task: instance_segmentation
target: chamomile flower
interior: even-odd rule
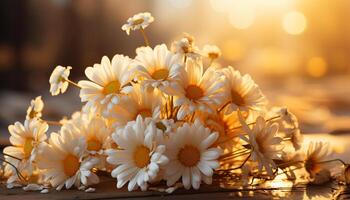
[[[87,151],[92,154],[102,154],[106,148],[109,144],[107,142],[111,134],[111,129],[107,126],[107,122],[106,121],[103,117],[95,116],[86,116],[89,114],[81,114],[81,115],[78,120],[73,121],[72,123],[68,123],[64,125],[68,129],[72,130],[73,134],[76,134],[79,138],[79,136],[83,136],[85,138]]]
[[[13,145],[4,148],[3,152],[10,156],[5,156],[5,159],[17,168],[18,168],[21,173],[26,173],[29,177],[32,173],[34,168],[33,162],[36,158],[39,147],[44,143],[47,137],[45,132],[49,129],[47,123],[40,121],[36,119],[31,119],[29,120],[25,120],[24,124],[17,122],[13,125],[9,125],[8,129],[11,135],[10,138],[10,143]],[[5,171],[11,171],[12,181],[18,180],[18,176],[12,166],[8,165]]]
[[[174,134],[171,134],[167,143],[167,147],[166,154],[170,160],[165,169],[165,177],[168,186],[171,186],[181,178],[183,184],[186,189],[190,189],[191,185],[195,189],[199,188],[202,181],[203,181],[207,184],[211,184],[214,171],[219,167],[218,159],[221,154],[221,150],[212,146],[219,136],[217,132],[212,133],[209,129],[204,127],[198,119],[192,124],[184,123],[182,127],[177,128]]]
[[[73,68],[69,66],[68,67],[58,66],[53,70],[49,80],[50,86],[50,91],[52,96],[58,95],[59,93],[63,93],[67,90],[69,83],[67,82],[70,72],[70,70]]]
[[[42,111],[44,107],[44,104],[42,100],[41,96],[39,96],[32,100],[31,101],[29,108],[28,106],[27,112],[26,119],[41,118],[42,116]]]
[[[185,71],[181,74],[181,78],[179,82],[179,87],[177,90],[177,97],[174,103],[175,106],[181,106],[177,114],[178,119],[183,119],[187,115],[191,114],[196,111],[201,111],[211,113],[218,108],[219,105],[223,104],[225,80],[223,76],[218,73],[212,68],[208,68],[204,73],[202,62],[197,60],[187,59]]]
[[[214,131],[219,133],[219,137],[215,144],[216,144],[222,148],[222,149],[231,150],[239,143],[241,129],[238,128],[240,125],[237,114],[238,113],[234,112],[227,114],[226,109],[228,108],[224,108],[222,111],[212,114],[207,114],[204,118],[204,122],[205,126]]]
[[[242,125],[242,129],[248,134],[248,137],[244,136],[241,136],[242,139],[249,144],[251,151],[251,159],[259,164],[258,165],[259,171],[262,171],[264,167],[268,174],[272,176],[273,172],[272,169],[276,168],[276,165],[273,160],[275,159],[280,160],[282,152],[282,148],[280,144],[282,140],[282,138],[276,136],[278,129],[278,124],[274,123],[268,123],[260,116],[256,119],[256,123],[251,130],[243,118],[241,112],[238,112],[239,121]]]
[[[197,59],[201,57],[200,53],[199,55],[199,50],[197,46],[195,46],[194,39],[194,37],[188,34],[185,34],[180,40],[176,41],[173,42],[171,48],[172,52],[182,56],[183,57],[185,56],[193,59]]]
[[[331,153],[331,149],[329,147],[329,143],[317,142],[311,142],[309,145],[306,156],[305,161],[305,168],[308,173],[309,173],[311,178],[315,176],[324,169],[325,163],[323,163]]]
[[[226,100],[229,104],[228,106],[231,112],[239,109],[246,112],[251,111],[255,111],[260,112],[264,111],[267,104],[267,100],[260,90],[258,86],[251,78],[248,74],[242,76],[239,71],[235,70],[233,67],[229,66],[229,67],[222,70],[222,71],[225,76],[227,80],[227,90],[228,92]]]
[[[39,152],[37,160],[37,165],[45,177],[45,181],[49,182],[54,187],[58,190],[61,190],[64,186],[68,189],[75,185],[77,188],[82,185],[86,186],[89,185],[99,183],[99,177],[90,170],[99,163],[97,158],[86,157],[87,150],[86,152],[87,145],[84,137],[78,137],[73,133],[71,129],[67,129],[64,125],[60,131],[60,134],[52,132],[50,136],[49,143],[42,146]]]
[[[105,110],[107,106],[112,100],[118,102],[121,94],[122,94],[126,91],[128,87],[123,87],[130,82],[130,78],[129,73],[131,73],[129,68],[131,61],[129,57],[121,55],[115,55],[111,62],[105,55],[102,59],[100,64],[96,64],[92,67],[86,67],[85,73],[89,80],[83,80],[78,83],[81,87],[80,93],[81,101],[83,102],[87,102],[87,108],[96,107],[100,109]]]
[[[118,129],[113,135],[113,139],[117,144],[119,146],[120,150],[111,149],[106,151],[108,155],[107,160],[110,164],[119,165],[111,173],[112,177],[117,178],[117,187],[121,189],[128,181],[128,190],[131,191],[139,187],[143,190],[147,189],[147,183],[156,177],[161,166],[163,166],[168,162],[168,158],[164,155],[165,149],[165,145],[158,144],[163,140],[161,131],[157,129],[154,123],[145,123],[141,116],[138,116],[136,120],[129,123],[123,128]]]
[[[115,121],[114,125],[117,127],[126,125],[130,121],[136,120],[137,116],[140,115],[144,118],[148,118],[149,117],[155,119],[159,119],[160,117],[163,99],[159,90],[143,90],[139,84],[133,84],[131,92],[128,93],[128,96],[123,97],[118,104],[112,104],[112,105],[108,112],[105,113],[105,116],[109,119]]]
[[[148,89],[153,88],[157,88],[166,93],[172,94],[177,80],[183,69],[181,57],[170,52],[165,44],[160,44],[162,45],[158,45],[153,49],[149,47],[141,47],[136,50],[137,55],[133,64],[136,66],[135,72],[136,76],[135,78],[140,82],[142,86]]]
[[[206,45],[203,47],[202,54],[203,55],[207,57],[212,60],[214,60],[220,57],[222,53],[221,52],[221,51],[217,46],[213,45]]]
[[[154,17],[148,12],[143,12],[145,13],[139,13],[135,15],[127,20],[127,23],[122,26],[122,30],[123,30],[129,35],[131,30],[145,29],[147,27],[154,21]]]

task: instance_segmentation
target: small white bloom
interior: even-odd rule
[[[67,89],[69,84],[66,80],[68,79],[70,72],[70,70],[73,68],[69,66],[67,67],[57,66],[53,71],[51,75],[49,80],[50,86],[50,91],[52,95],[53,96],[57,95],[60,93],[64,93]]]
[[[78,137],[69,129],[62,127],[59,134],[55,133],[51,133],[49,141],[49,144],[42,145],[37,157],[37,165],[45,177],[45,181],[48,181],[57,190],[61,190],[65,186],[68,190],[74,184],[77,188],[81,185],[89,185],[99,183],[99,177],[90,170],[99,163],[99,159],[86,157],[86,142],[84,137]]]
[[[207,57],[212,60],[214,60],[220,57],[221,55],[221,50],[215,45],[206,45],[203,47],[202,54],[203,55]]]
[[[204,72],[203,66],[201,60],[197,60],[187,59],[185,71],[181,74],[181,78],[179,81],[179,88],[175,91],[177,91],[176,98],[174,102],[174,106],[181,106],[179,110],[177,115],[178,119],[182,119],[186,116],[196,111],[201,111],[209,113],[213,113],[223,102],[225,93],[224,92],[225,81],[224,77],[212,68],[210,67]]]
[[[145,89],[157,88],[164,92],[168,94],[174,94],[174,90],[176,86],[177,81],[183,69],[182,63],[181,56],[174,54],[168,50],[166,44],[157,45],[154,49],[148,47],[141,47],[136,50],[137,55],[133,64],[135,67],[135,77],[141,84]]]
[[[219,148],[212,147],[212,146],[219,136],[217,132],[212,133],[209,129],[204,127],[197,119],[193,124],[184,123],[182,127],[180,127],[172,134],[167,142],[167,149],[166,154],[170,160],[168,165],[165,168],[165,177],[168,186],[173,186],[182,176],[182,183],[186,189],[190,189],[192,185],[193,189],[199,189],[202,180],[207,184],[211,184],[214,170],[220,167],[218,159],[222,152]]]
[[[128,95],[121,98],[118,104],[113,104],[113,101],[110,105],[111,107],[107,110],[109,111],[104,113],[106,117],[115,123],[113,125],[117,127],[126,125],[130,121],[136,120],[137,116],[140,115],[145,119],[146,118],[159,119],[162,105],[162,96],[159,90],[145,90],[138,84],[133,84],[131,92],[128,93]]]
[[[28,106],[27,112],[26,119],[41,118],[42,116],[42,111],[44,107],[44,104],[41,98],[41,96],[39,96],[32,100],[31,101],[29,108]]]
[[[108,157],[107,158],[107,162],[118,166],[112,171],[111,176],[117,178],[117,187],[121,189],[128,181],[128,190],[131,191],[139,187],[143,190],[147,190],[147,183],[156,177],[159,171],[160,167],[165,165],[168,161],[167,157],[163,155],[165,151],[165,146],[159,144],[163,139],[163,134],[152,122],[148,124],[143,120],[141,116],[138,116],[136,120],[127,124],[124,128],[119,128],[113,135],[113,139],[117,144],[121,150],[111,149],[107,150]]]
[[[267,101],[265,97],[262,93],[258,86],[251,78],[248,74],[242,76],[239,71],[235,70],[233,67],[229,66],[229,67],[223,69],[222,72],[225,75],[227,83],[226,87],[226,101],[224,102],[229,102],[229,112],[235,111],[238,109],[246,112],[251,111],[255,111],[260,113],[265,111],[267,103]]]
[[[145,13],[139,13],[135,15],[127,20],[127,23],[122,26],[122,30],[123,30],[129,35],[131,30],[145,29],[148,26],[154,21],[154,17],[148,12],[143,12]]]
[[[111,61],[105,56],[101,59],[101,64],[96,64],[92,67],[86,67],[85,73],[89,80],[83,80],[78,83],[81,88],[80,93],[80,97],[82,102],[88,102],[84,109],[89,109],[94,107],[94,109],[100,110],[104,111],[109,103],[114,99],[114,101],[118,101],[120,96],[127,91],[127,87],[125,87],[130,81],[130,74],[131,72],[129,67],[132,60],[129,57],[121,55],[115,55]]]
[[[45,132],[49,129],[47,123],[40,121],[36,119],[25,120],[24,125],[17,121],[15,124],[8,127],[10,134],[11,134],[10,139],[12,146],[5,147],[3,151],[4,153],[20,159],[20,161],[16,159],[9,156],[5,156],[5,161],[9,162],[15,166],[23,176],[30,177],[35,169],[33,162],[35,160],[40,147],[45,141],[47,137]],[[17,181],[21,181],[20,180],[14,168],[10,165],[6,163],[4,170],[5,177],[9,177],[7,181],[9,183]]]
[[[282,140],[282,138],[276,136],[278,129],[278,124],[276,123],[271,124],[266,122],[260,115],[256,120],[256,124],[254,124],[251,130],[243,118],[241,112],[238,112],[239,121],[242,125],[243,130],[248,134],[248,137],[242,135],[241,138],[250,145],[251,153],[251,159],[259,164],[258,165],[259,171],[262,171],[264,167],[268,174],[272,176],[273,174],[272,169],[276,169],[276,165],[273,160],[274,159],[280,160],[282,153],[282,148],[280,144]]]
[[[177,53],[175,54],[181,55],[182,60],[184,57],[185,56],[192,59],[198,59],[202,56],[199,54],[199,50],[197,46],[195,46],[194,39],[194,37],[186,33],[185,32],[184,38],[183,36],[180,40],[172,42],[171,48],[172,52]]]

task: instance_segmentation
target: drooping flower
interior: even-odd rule
[[[148,125],[139,114],[136,121],[129,122],[124,128],[118,128],[114,134],[113,132],[113,140],[116,142],[120,149],[117,150],[113,149],[107,150],[108,155],[107,160],[110,164],[119,165],[111,173],[112,177],[117,178],[117,187],[121,189],[128,181],[128,190],[131,191],[139,187],[143,190],[147,189],[147,183],[156,177],[161,166],[163,166],[168,162],[168,158],[164,155],[165,149],[165,145],[161,145],[163,135],[161,131],[156,128],[155,124],[151,122]]]
[[[178,112],[177,117],[180,119],[182,119],[187,115],[191,114],[197,110],[200,111],[211,113],[218,108],[219,105],[223,104],[225,80],[223,76],[218,73],[212,68],[208,68],[204,73],[202,62],[197,60],[187,59],[185,71],[181,74],[181,78],[179,82],[179,87],[177,90],[176,98],[174,104],[176,106],[181,106]]]
[[[199,188],[202,181],[203,181],[207,184],[211,184],[214,171],[219,167],[218,159],[221,154],[221,149],[212,146],[219,136],[217,132],[212,133],[209,129],[204,127],[198,119],[192,124],[185,123],[182,127],[177,128],[176,133],[171,134],[167,143],[167,149],[166,154],[170,160],[165,169],[165,177],[168,186],[171,186],[181,178],[183,184],[186,189],[190,189],[191,185],[195,189]]]
[[[143,12],[145,13],[139,13],[135,15],[127,20],[127,23],[122,26],[122,30],[123,30],[129,35],[131,30],[145,29],[147,27],[154,21],[154,17],[148,12]]]
[[[100,178],[90,170],[96,165],[97,165],[99,160],[96,158],[87,157],[87,144],[85,138],[81,136],[79,137],[70,130],[64,126],[60,129],[60,134],[53,132],[50,136],[49,143],[44,145],[41,147],[36,161],[39,168],[45,177],[45,181],[49,182],[54,187],[58,190],[61,190],[64,186],[68,189],[74,185],[79,188],[82,185],[86,186],[98,183]]]
[[[41,118],[42,116],[42,111],[44,107],[44,104],[42,100],[41,96],[39,96],[32,100],[31,101],[29,108],[28,106],[26,118],[28,121],[28,119]]]
[[[124,87],[131,81],[130,74],[131,72],[129,67],[132,60],[129,57],[121,55],[115,55],[111,61],[105,56],[101,59],[101,64],[96,64],[92,67],[86,67],[85,73],[89,80],[83,80],[78,83],[81,87],[80,93],[81,101],[83,102],[87,102],[87,108],[95,107],[99,109],[105,110],[111,101],[118,102],[121,95],[127,91],[128,87]]]
[[[128,93],[128,96],[123,97],[118,104],[112,104],[113,106],[105,114],[108,119],[115,121],[114,125],[118,127],[118,126],[122,126],[126,125],[130,121],[136,120],[137,116],[140,115],[144,118],[148,118],[149,117],[155,119],[159,119],[162,106],[162,97],[159,90],[143,90],[139,84],[133,84],[131,92]]]
[[[137,55],[133,64],[135,67],[135,78],[140,82],[142,86],[148,89],[153,88],[157,88],[164,92],[169,94],[173,94],[175,85],[177,80],[183,69],[181,57],[170,52],[165,44],[160,44],[162,45],[158,45],[153,49],[149,47],[141,47],[136,50]]]
[[[282,153],[282,148],[284,148],[280,145],[282,138],[276,136],[278,129],[278,124],[274,123],[267,123],[264,118],[260,116],[256,119],[256,123],[254,124],[252,130],[245,121],[241,113],[242,112],[238,112],[238,117],[244,131],[249,136],[241,136],[242,139],[249,144],[249,148],[251,149],[251,156],[250,154],[252,160],[258,163],[259,171],[263,171],[264,167],[268,174],[272,176],[273,172],[272,169],[276,169],[276,165],[273,159],[280,160]]]
[[[47,123],[40,121],[36,119],[30,119],[25,121],[23,125],[19,122],[9,126],[8,129],[11,135],[10,138],[10,142],[13,146],[8,146],[4,148],[3,152],[10,156],[5,156],[5,160],[9,162],[17,168],[19,172],[28,175],[26,176],[31,176],[35,167],[32,162],[36,159],[39,147],[44,143],[47,137],[45,132],[49,129]],[[8,165],[4,168],[6,173],[12,177],[8,179],[8,182],[13,182],[19,180],[16,172],[13,166]]]
[[[258,86],[251,78],[248,74],[242,76],[239,71],[230,66],[222,70],[222,71],[226,78],[227,82],[226,88],[227,94],[225,102],[229,102],[228,108],[230,108],[229,112],[235,111],[238,109],[245,112],[252,111],[262,112],[266,110],[267,101],[265,97],[260,90]]]
[[[214,60],[220,57],[221,55],[221,51],[217,46],[213,45],[206,45],[203,47],[202,54],[203,55],[207,57],[212,60]]]
[[[311,142],[309,145],[304,163],[306,171],[308,172],[311,178],[313,178],[325,168],[325,163],[323,163],[331,153],[331,149],[329,147],[329,143],[317,142]]]
[[[73,68],[69,66],[68,67],[58,66],[53,70],[49,80],[50,86],[50,91],[52,96],[58,95],[59,93],[63,93],[67,90],[69,83],[67,82],[70,72],[70,70]]]

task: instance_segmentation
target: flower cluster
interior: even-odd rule
[[[87,79],[75,83],[68,78],[71,67],[56,66],[50,78],[50,91],[53,96],[65,92],[70,84],[79,88],[81,100],[84,104],[81,110],[58,122],[47,121],[42,118],[43,102],[40,96],[31,102],[24,124],[17,122],[9,127],[11,146],[4,148],[4,174],[9,185],[19,185],[38,184],[46,188],[67,189],[74,186],[80,190],[99,182],[98,171],[109,172],[116,180],[118,189],[126,185],[129,191],[137,189],[147,190],[151,184],[164,180],[169,187],[199,188],[202,183],[211,184],[214,177],[223,180],[228,177],[239,177],[247,184],[249,179],[265,177],[272,178],[281,170],[285,173],[292,174],[296,168],[304,168],[311,181],[316,180],[318,175],[328,169],[322,167],[325,162],[324,157],[328,155],[328,149],[321,143],[311,144],[310,148],[305,156],[299,156],[302,139],[296,117],[285,108],[270,108],[265,97],[259,87],[248,74],[243,75],[231,66],[220,68],[211,66],[212,62],[220,57],[221,51],[217,46],[207,45],[201,50],[195,44],[194,37],[187,34],[180,40],[174,42],[171,49],[162,44],[151,47],[144,30],[155,19],[148,13],[141,13],[129,19],[122,29],[128,33],[133,30],[141,30],[147,46],[137,47],[135,59],[118,53],[111,60],[105,55],[99,63],[85,69]],[[59,126],[59,130],[48,135],[49,125]],[[207,67],[202,63],[211,63]]]

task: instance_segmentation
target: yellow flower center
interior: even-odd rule
[[[193,100],[197,100],[203,97],[204,93],[202,89],[199,86],[195,85],[190,85],[186,88],[185,92],[187,93],[185,95],[188,99]]]
[[[138,25],[143,23],[144,21],[144,19],[142,18],[138,19],[137,19],[133,21],[133,25]]]
[[[70,154],[65,157],[65,159],[61,162],[63,162],[63,166],[64,172],[68,177],[74,176],[78,170],[80,166],[80,164],[79,159],[74,155]]]
[[[209,54],[208,52],[208,57],[211,59],[216,59],[220,56],[219,55],[218,53],[210,52]]]
[[[162,80],[166,79],[169,75],[169,71],[166,69],[159,69],[155,71],[151,74],[151,77],[155,80]]]
[[[182,164],[187,167],[192,167],[196,165],[200,160],[200,151],[195,147],[191,145],[186,145],[179,151],[178,155],[178,159],[180,162]]]
[[[107,84],[103,89],[103,94],[107,95],[110,94],[115,93],[119,93],[120,89],[121,86],[119,81],[117,80],[113,81],[112,81]]]
[[[163,132],[166,131],[167,127],[161,122],[158,122],[155,124],[157,128],[163,131]]]
[[[24,143],[23,148],[24,157],[27,158],[30,156],[33,149],[33,139],[31,138],[26,138]]]
[[[100,141],[95,138],[90,138],[89,140],[88,138],[87,145],[87,149],[90,151],[99,151],[102,147],[102,145]]]
[[[146,147],[142,145],[140,146],[138,146],[134,152],[133,158],[134,158],[135,165],[139,168],[143,168],[149,164],[150,162],[150,152],[149,148]]]
[[[29,118],[33,119],[34,118],[35,118],[38,113],[36,111],[32,110],[31,111],[29,114]]]
[[[143,109],[139,110],[135,118],[139,115],[141,115],[144,119],[148,117],[152,117],[152,113],[150,109]]]
[[[243,97],[238,92],[234,90],[232,90],[231,93],[231,98],[232,102],[238,106],[242,106],[245,105],[245,101]]]

